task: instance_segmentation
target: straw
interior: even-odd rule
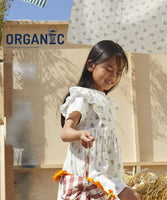
[[[161,175],[159,175],[159,176],[155,174],[150,172],[148,169],[143,169],[145,170],[141,170],[139,173],[132,176],[133,175],[125,175],[127,185],[136,191],[140,195],[141,199],[142,200],[167,200],[167,174]]]

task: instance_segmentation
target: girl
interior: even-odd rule
[[[118,199],[125,200],[138,200],[139,198],[138,194],[126,186],[124,175],[123,166],[121,158],[117,135],[114,123],[114,112],[115,104],[107,95],[112,89],[118,85],[124,69],[128,71],[128,63],[127,58],[122,48],[118,44],[107,39],[96,44],[91,50],[86,61],[82,74],[77,86],[70,87],[69,92],[64,101],[64,104],[60,106],[62,131],[61,138],[64,142],[70,142],[66,158],[63,169],[70,173],[83,176],[88,145],[89,143],[91,148],[90,158],[89,177],[100,182],[106,191],[112,188]],[[58,200],[61,200],[62,188],[62,184],[59,182]]]

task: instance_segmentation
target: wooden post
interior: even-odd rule
[[[4,67],[3,63],[0,63],[0,125],[3,125],[4,123],[4,118],[3,120],[4,116],[4,78],[3,73],[4,75]]]
[[[136,78],[135,71],[135,63],[134,58],[135,54],[131,53],[129,55],[129,59],[130,65],[132,68],[132,80],[133,96],[133,103],[134,119],[134,129],[135,139],[134,143],[135,141],[136,159],[136,173],[138,173],[141,169],[140,164],[139,164],[141,160],[140,157],[140,149],[139,140],[138,127],[137,114],[137,110],[136,93],[136,83],[135,76]]]
[[[12,100],[13,84],[12,63],[4,63],[4,116],[7,117],[11,117],[12,115]]]
[[[0,200],[6,200],[6,194],[5,179],[5,144],[6,130],[6,126],[4,125],[0,125]]]
[[[5,148],[5,169],[6,185],[5,183],[6,187],[6,200],[14,200],[15,196],[14,189],[14,175],[13,158],[13,146],[11,145],[6,145]]]

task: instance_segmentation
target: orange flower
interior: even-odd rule
[[[108,197],[112,199],[113,200],[117,199],[115,198],[117,197],[113,194],[113,190],[108,190],[109,192]]]
[[[55,173],[54,177],[53,175],[53,179],[55,182],[59,182],[57,181],[59,180],[61,176],[70,175],[71,175],[71,174],[67,172],[68,171],[62,169],[62,170],[59,171]]]
[[[99,181],[95,181],[91,178],[87,177],[84,178],[86,179],[94,184],[107,195],[108,195],[109,199],[114,200],[116,199],[116,197],[113,193],[113,190],[108,190],[108,192],[105,191],[103,187]],[[57,182],[59,182],[57,181],[61,178],[60,177],[67,175],[73,175],[69,173],[65,170],[63,169],[55,173],[54,177],[53,175],[53,180]]]
[[[100,182],[96,181],[96,183],[92,178],[86,177],[85,176],[86,179],[94,184],[106,194],[109,194],[105,192],[107,191],[104,191],[104,189],[102,185],[101,186]]]
[[[108,194],[104,189],[100,182],[98,181],[96,181],[95,184],[98,188],[102,190],[107,196]]]
[[[95,183],[93,179],[88,177],[85,177],[86,179],[94,184]]]

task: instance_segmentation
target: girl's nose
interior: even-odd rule
[[[117,73],[115,72],[111,72],[109,76],[113,78],[117,78]]]

